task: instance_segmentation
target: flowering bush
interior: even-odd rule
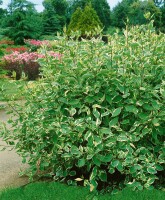
[[[3,58],[3,59],[5,62],[5,69],[11,71],[15,71],[16,73],[16,78],[18,81],[21,77],[22,73],[22,70],[28,78],[30,80],[34,80],[38,77],[39,73],[40,64],[36,61],[40,58],[44,58],[45,56],[46,55],[35,52],[28,53],[28,52],[21,53],[17,51],[16,51],[9,55],[5,55]],[[48,54],[49,56],[60,59],[61,57],[61,55],[52,51],[51,50]]]
[[[30,39],[26,39],[24,40],[25,44],[26,44],[30,47],[31,51],[35,51],[43,45],[47,45],[45,46],[49,45],[49,41],[47,40],[42,40],[44,41],[38,40]]]
[[[11,53],[16,51],[19,52],[25,52],[29,49],[26,47],[23,46],[19,47],[7,47],[6,50],[7,53]]]

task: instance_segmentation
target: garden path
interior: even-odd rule
[[[23,185],[27,183],[28,182],[28,178],[26,177],[19,177],[20,168],[22,170],[23,170],[27,167],[21,163],[21,159],[18,155],[14,150],[10,150],[10,148],[4,151],[0,151],[0,191],[2,188],[9,187],[15,187]],[[6,113],[5,110],[0,109],[0,122],[7,122],[7,121],[9,117]],[[2,145],[7,146],[7,145],[0,137],[0,146]],[[2,105],[5,103],[0,102],[0,105]]]

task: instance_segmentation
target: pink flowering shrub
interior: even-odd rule
[[[30,39],[26,39],[23,41],[27,44],[35,46],[39,46],[39,48],[42,44],[42,41],[38,40]]]
[[[51,43],[47,40],[42,40],[44,41],[39,40],[29,39],[25,39],[24,41],[26,45],[30,47],[31,51],[34,52],[35,51],[43,45],[47,45],[47,46]]]
[[[30,53],[26,52],[22,53],[16,51],[12,53],[13,54],[3,56],[3,59],[5,63],[5,69],[11,71],[9,72],[15,71],[16,73],[16,80],[18,80],[21,78],[22,74],[23,71],[28,78],[28,80],[34,80],[39,76],[40,70],[40,66],[37,60],[40,58],[44,58],[45,56],[44,54],[40,54],[36,52],[32,52]],[[59,59],[61,59],[61,54],[51,51],[47,53],[50,56]]]
[[[11,53],[17,51],[18,52],[22,52],[22,53],[27,51],[29,49],[26,47],[23,46],[19,47],[7,47],[5,51],[8,53]]]

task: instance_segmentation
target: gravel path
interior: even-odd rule
[[[20,168],[22,170],[23,170],[27,167],[21,163],[21,159],[16,153],[14,150],[8,151],[10,150],[6,150],[4,151],[0,151],[0,191],[2,188],[9,187],[14,187],[23,185],[27,183],[28,182],[28,178],[26,177],[19,177]],[[7,121],[9,117],[5,112],[5,110],[0,110],[0,122],[7,122]],[[0,137],[0,145],[6,145],[6,144]]]

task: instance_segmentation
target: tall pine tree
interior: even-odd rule
[[[68,5],[66,0],[44,0],[43,3],[43,5],[45,8],[43,12],[43,16],[44,34],[45,34],[49,35],[54,34],[58,31],[62,31],[63,27],[66,25],[67,13],[67,9]]]
[[[108,0],[92,0],[92,3],[93,7],[97,13],[98,16],[104,27],[104,30],[108,30],[107,29],[111,24],[111,14],[110,7],[107,1]]]
[[[9,4],[8,9],[8,14],[5,21],[4,20],[3,26],[6,28],[5,35],[11,38],[17,44],[24,44],[24,39],[31,38],[37,39],[41,34],[42,32],[42,22],[37,12],[34,7],[34,4],[26,0],[14,0]]]

